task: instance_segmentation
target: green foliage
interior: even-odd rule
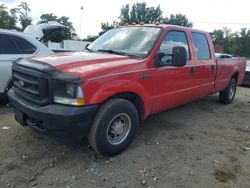
[[[22,28],[23,31],[28,25],[30,25],[32,22],[32,18],[28,15],[31,11],[29,4],[26,2],[21,2],[16,10],[17,13],[19,13],[19,20],[21,24]]]
[[[6,6],[4,4],[0,5],[0,28],[10,29],[23,30],[29,25],[31,24],[32,20],[32,18],[27,14],[29,14],[31,10],[26,2],[21,2],[17,8],[14,8],[9,11],[8,10]],[[19,21],[22,27],[21,29],[16,26],[16,25],[18,22]]]
[[[16,21],[15,17],[11,14],[9,14],[9,13],[6,6],[3,4],[1,4],[0,7],[0,28],[9,29],[16,29]]]
[[[192,28],[193,27],[193,23],[189,21],[187,17],[185,15],[181,14],[171,14],[169,19],[168,17],[167,19],[167,17],[163,19],[162,23],[167,24],[176,25],[188,27]]]
[[[133,22],[138,23],[143,22],[147,24],[150,24],[155,22],[156,21],[160,21],[162,18],[162,11],[159,5],[156,7],[147,7],[146,1],[141,3],[137,3],[133,4],[131,10],[129,4],[125,5],[121,8],[120,15],[119,20],[120,18],[120,24],[124,25],[126,23],[132,24]]]
[[[69,17],[61,16],[63,17],[58,18],[56,21],[65,26],[69,28],[71,33],[74,33],[75,31],[74,27],[73,26],[72,22],[69,21]]]
[[[101,29],[104,31],[106,31],[114,28],[115,27],[115,23],[111,24],[108,22],[104,23],[101,23]]]
[[[26,2],[21,2],[18,6],[17,8],[14,8],[9,11],[8,11],[7,7],[3,4],[0,5],[0,28],[10,29],[23,30],[29,25],[32,23],[32,18],[28,15],[31,11],[31,9],[28,3]],[[70,39],[74,36],[76,36],[75,30],[73,26],[72,22],[69,21],[69,17],[61,16],[63,17],[58,17],[52,13],[47,13],[49,14],[42,14],[40,17],[40,21],[37,23],[44,23],[50,21],[56,21],[65,26],[69,28],[70,32],[70,33],[64,32],[66,33],[59,33],[63,35],[62,36],[58,36],[59,38]],[[21,28],[16,27],[16,26],[18,22],[20,23],[21,27]],[[57,40],[59,39],[54,39]]]
[[[121,24],[130,23],[131,22],[130,19],[130,8],[128,3],[127,5],[125,5],[121,8],[120,13],[120,18],[119,16]]]
[[[147,7],[147,4],[144,2],[140,3],[137,3],[133,4],[131,10],[129,4],[122,6],[119,19],[120,19],[120,24],[123,25],[126,23],[132,24],[134,22],[138,24],[138,23],[143,22],[146,24],[151,24],[155,22],[156,21],[166,24],[178,25],[187,27],[191,27],[193,26],[192,22],[190,22],[186,16],[182,14],[171,14],[169,19],[168,17],[163,18],[162,14],[163,14],[159,4],[157,7]]]
[[[43,23],[45,23],[49,21],[56,21],[58,19],[57,16],[56,16],[52,13],[48,13],[46,14],[42,14],[40,17],[40,21],[38,21],[38,24]]]
[[[214,43],[214,44],[222,46],[224,46],[224,40],[225,42],[224,35],[224,31],[220,29],[221,30],[214,30],[214,31],[210,33],[210,35]]]
[[[73,26],[72,22],[69,21],[69,17],[64,16],[60,17],[60,18],[55,15],[52,13],[48,13],[46,14],[42,14],[40,17],[40,21],[38,21],[38,24],[42,23],[46,23],[50,21],[55,21],[59,23],[68,28],[69,28],[69,32],[59,33],[57,33],[57,34],[53,40],[53,42],[57,42],[62,40],[63,39],[72,39],[72,37],[76,36],[74,27]]]
[[[220,30],[214,30],[214,31],[210,33],[212,39],[215,45],[219,45],[224,47],[224,52],[227,53],[231,54],[235,56],[240,56],[250,58],[250,29],[244,28],[242,28],[240,32],[232,32],[231,29],[227,28],[224,28]]]
[[[87,38],[84,38],[83,41],[87,41],[92,42],[96,40],[99,36],[97,35],[88,35]]]
[[[111,25],[109,22],[101,23],[101,27],[102,31],[99,33],[99,37],[100,36],[106,32],[107,31],[114,28],[116,23],[115,24],[115,20]]]

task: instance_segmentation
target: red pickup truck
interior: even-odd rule
[[[137,132],[140,120],[143,120],[152,114],[181,105],[212,94],[219,92],[219,101],[224,104],[230,104],[234,99],[237,85],[243,82],[246,63],[245,59],[234,59],[216,60],[212,41],[207,32],[183,27],[167,25],[134,25],[109,30],[95,41],[82,52],[57,54],[29,59],[20,59],[15,62],[12,68],[14,82],[14,86],[8,93],[9,99],[13,106],[16,120],[21,124],[60,138],[80,141],[87,135],[90,144],[96,151],[104,155],[109,156],[120,153],[130,144]]]

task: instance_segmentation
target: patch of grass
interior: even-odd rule
[[[227,171],[226,171],[223,169],[215,169],[214,171],[214,175],[216,179],[224,183],[228,182],[230,180],[234,180],[236,179],[236,175],[234,173]]]
[[[232,181],[236,180],[237,176],[236,176],[237,174],[241,169],[239,161],[236,157],[229,156],[229,160],[223,164],[222,164],[220,168],[216,168],[214,171],[213,175],[214,175],[216,179],[224,183],[229,182],[227,181]]]

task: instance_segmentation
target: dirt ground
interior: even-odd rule
[[[69,148],[28,128],[24,128],[17,124],[13,117],[12,109],[0,103],[0,187],[18,187],[22,188],[31,187],[60,187],[70,188],[85,187],[89,188],[104,187],[114,188],[125,187],[184,188],[227,188],[250,187],[250,88],[238,87],[236,99],[232,105],[222,105],[218,103],[218,95],[213,95],[192,103],[150,117],[140,125],[142,125],[140,132],[134,141],[126,151],[115,157],[107,158],[97,155],[85,142],[77,149]]]

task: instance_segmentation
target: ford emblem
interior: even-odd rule
[[[21,87],[25,87],[23,86],[25,85],[23,81],[19,80],[18,83]]]

